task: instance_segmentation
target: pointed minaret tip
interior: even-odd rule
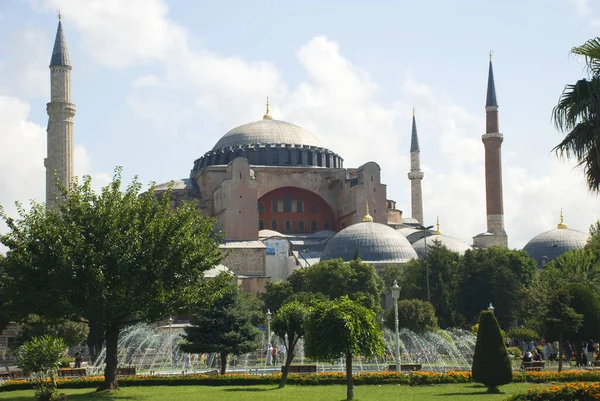
[[[53,51],[51,59],[50,66],[66,66],[70,67],[70,61],[67,46],[66,40],[62,25],[62,17],[60,11],[58,11],[58,17],[59,21],[56,35],[54,45]]]
[[[491,106],[498,107],[495,88],[492,64],[492,51],[490,51],[489,71],[488,76],[487,94],[486,101],[486,108]]]
[[[266,112],[264,116],[263,117],[264,120],[272,120],[272,116],[270,114],[270,109],[269,98],[267,95],[266,102]]]
[[[416,123],[415,110],[413,107],[412,125],[411,142],[410,152],[420,152]]]

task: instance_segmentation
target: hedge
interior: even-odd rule
[[[194,374],[171,376],[134,376],[122,377],[118,379],[119,386],[123,387],[134,386],[171,386],[194,385],[221,386],[270,385],[278,384],[282,373],[261,376],[245,374],[228,374],[220,376],[211,376],[204,374]],[[365,372],[354,375],[354,384],[360,385],[396,384],[413,385],[449,384],[456,383],[468,383],[472,381],[471,372],[467,371],[449,371],[445,373],[439,373],[428,371],[419,371],[406,374],[389,371]],[[525,373],[519,372],[513,372],[513,381],[538,383],[553,382],[585,382],[600,381],[600,372],[583,370],[571,370],[562,372],[534,371]],[[288,384],[299,385],[315,385],[346,384],[345,377],[345,372],[324,372],[313,374],[289,374],[288,379]],[[77,378],[56,378],[58,388],[95,388],[104,380],[104,376],[88,376]],[[27,380],[9,380],[0,386],[0,391],[34,389],[35,382]]]

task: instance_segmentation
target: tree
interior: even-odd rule
[[[18,333],[14,340],[13,347],[17,348],[26,342],[31,340],[36,337],[41,337],[45,335],[49,335],[53,337],[60,338],[64,341],[67,346],[74,346],[82,344],[87,338],[89,330],[87,324],[83,322],[75,322],[64,319],[46,319],[38,315],[31,314],[26,318],[18,323]]]
[[[201,296],[203,272],[219,264],[222,257],[218,245],[223,237],[215,232],[213,219],[203,217],[193,203],[182,203],[176,210],[170,207],[170,188],[157,200],[151,187],[147,192],[140,194],[141,186],[137,178],[122,192],[121,170],[117,169],[111,183],[98,194],[92,190],[90,176],[85,176],[81,185],[76,179],[68,192],[64,188],[55,208],[47,208],[34,202],[28,212],[18,205],[19,218],[15,221],[0,209],[0,215],[9,228],[9,233],[0,236],[0,242],[9,249],[3,263],[5,274],[9,279],[4,288],[11,310],[74,320],[83,319],[90,323],[102,326],[106,343],[106,357],[105,380],[100,388],[112,389],[118,387],[116,375],[117,361],[117,342],[121,328],[139,322],[154,322],[171,314],[175,314]]]
[[[574,158],[583,169],[587,184],[590,190],[596,192],[600,190],[600,59],[600,37],[589,40],[582,45],[571,49],[571,54],[584,56],[590,79],[580,79],[574,84],[566,85],[557,104],[554,108],[552,114],[556,127],[567,136],[553,149],[559,157]]]
[[[270,281],[265,284],[265,293],[260,297],[264,303],[264,307],[269,310],[273,313],[276,313],[281,306],[287,302],[290,297],[295,293],[290,283],[286,281],[272,282]]]
[[[484,384],[488,388],[488,392],[495,393],[499,392],[498,386],[512,382],[512,371],[510,359],[497,321],[493,311],[485,310],[480,313],[479,325],[472,367],[472,375],[473,381]]]
[[[345,355],[346,362],[347,400],[353,400],[352,359],[354,355],[362,355],[368,357],[384,354],[384,346],[381,331],[374,312],[344,296],[333,301],[321,303],[315,306],[306,324],[305,349],[305,355],[324,361],[333,361]]]
[[[382,312],[381,295],[383,288],[383,283],[371,265],[355,260],[345,262],[341,259],[333,259],[324,261],[306,268],[294,271],[288,280],[295,293],[306,292],[316,294],[322,294],[332,300],[345,295],[369,309],[378,313]]]
[[[416,333],[420,333],[434,331],[438,329],[437,319],[435,315],[435,311],[433,307],[429,302],[416,299],[411,299],[409,300],[398,300],[398,306],[399,326],[406,328]],[[385,322],[385,326],[391,330],[395,330],[395,319],[394,310],[392,309],[386,311],[384,316]]]
[[[294,357],[295,348],[299,339],[303,337],[305,333],[305,325],[309,315],[309,311],[307,307],[298,301],[293,301],[283,305],[274,316],[272,326],[274,331],[280,338],[284,339],[287,353],[279,388],[285,387],[289,369]]]
[[[263,316],[257,299],[242,291],[233,283],[228,285],[222,296],[211,305],[206,305],[194,312],[194,316],[190,320],[191,326],[184,328],[183,342],[180,346],[183,352],[198,353],[209,353],[213,352],[220,353],[221,360],[220,374],[226,374],[227,360],[229,355],[238,355],[258,349],[261,332],[256,326],[262,321]]]
[[[505,249],[498,247],[493,247],[488,249],[480,249],[468,250],[463,257],[457,280],[458,288],[456,295],[457,311],[466,318],[469,323],[474,323],[479,315],[480,310],[491,303],[496,307],[496,318],[502,328],[508,328],[516,325],[519,319],[526,315],[528,307],[529,288],[533,283],[536,273],[536,262],[523,251]]]
[[[416,298],[427,301],[427,268],[429,271],[429,284],[431,300],[440,327],[445,328],[455,326],[463,320],[456,312],[455,304],[457,281],[456,281],[461,259],[459,254],[451,251],[439,242],[435,240],[428,242],[427,258],[411,261],[405,265],[404,281],[398,281],[403,283],[402,297],[406,299]]]
[[[536,331],[532,329],[525,327],[512,327],[507,333],[507,337],[513,340],[518,340],[516,341],[522,342],[537,339],[540,337]]]
[[[558,371],[560,372],[562,369],[563,343],[564,333],[568,331],[577,331],[583,322],[584,316],[576,312],[570,305],[573,298],[566,287],[553,293],[549,300],[544,318],[544,322],[551,336],[557,336],[559,345]]]
[[[575,348],[576,352],[577,364],[581,363],[582,342],[600,338],[600,302],[596,294],[587,286],[583,284],[575,284],[567,284],[567,289],[571,297],[571,301],[569,305],[575,312],[584,316],[583,324],[577,329],[567,330],[564,334],[565,338],[571,340]]]
[[[36,337],[22,345],[18,353],[17,364],[26,374],[33,375],[36,382],[35,398],[39,401],[51,401],[55,399],[54,395],[56,388],[55,378],[57,374],[61,358],[65,349],[66,345],[61,339],[47,335],[40,337]]]
[[[541,275],[542,279],[547,281],[550,285],[560,283],[563,285],[571,283],[578,283],[588,285],[596,292],[600,292],[600,263],[597,259],[598,257],[589,249],[585,248],[581,249],[571,250],[564,253],[559,256],[554,260],[547,264]]]

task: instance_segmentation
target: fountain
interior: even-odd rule
[[[118,366],[134,366],[138,374],[166,374],[201,373],[218,369],[217,354],[189,355],[180,351],[178,346],[185,324],[155,327],[145,324],[138,324],[126,328],[121,332],[118,343]],[[472,333],[457,329],[442,330],[417,334],[403,328],[400,332],[401,360],[403,364],[409,363],[421,365],[421,370],[445,371],[452,370],[470,370],[476,338]],[[266,365],[267,340],[264,331],[260,348],[253,352],[243,355],[231,357],[228,368],[229,372],[257,374],[267,374],[279,371],[283,361],[279,360],[278,366]],[[353,365],[356,372],[387,370],[389,364],[394,364],[394,336],[392,331],[385,329],[383,333],[385,342],[386,351],[384,356],[371,358],[356,357]],[[297,346],[293,365],[316,364],[304,356],[303,342],[301,338]],[[333,364],[320,362],[316,363],[318,371],[344,371],[343,358]],[[104,368],[105,350],[104,348],[92,367],[92,373],[102,374]],[[278,347],[283,341],[272,334],[271,343]]]

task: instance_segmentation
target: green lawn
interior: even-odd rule
[[[68,395],[68,401],[91,400],[122,400],[133,401],[137,400],[152,401],[172,400],[183,401],[205,401],[246,400],[250,401],[289,400],[311,400],[336,401],[345,399],[346,387],[341,385],[331,385],[329,386],[289,386],[282,390],[278,390],[271,386],[246,386],[230,387],[186,386],[170,387],[166,386],[154,387],[128,387],[112,393],[97,393],[89,389],[66,390],[62,391]],[[355,386],[355,399],[359,401],[401,400],[405,401],[438,400],[442,401],[463,400],[475,401],[484,400],[503,400],[510,395],[525,391],[529,388],[545,386],[541,384],[516,383],[500,387],[502,394],[486,395],[486,389],[476,384],[455,384],[409,387],[396,385],[368,386]],[[0,400],[23,401],[33,399],[33,390],[0,393]]]

